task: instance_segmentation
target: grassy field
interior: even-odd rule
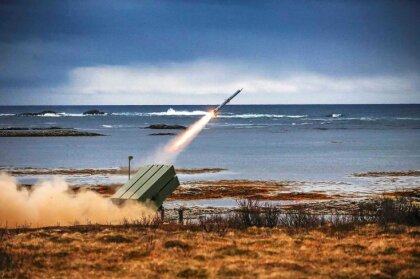
[[[284,228],[263,228],[251,227],[243,230],[229,229],[223,232],[207,232],[195,227],[170,224],[163,224],[156,228],[132,225],[110,226],[95,225],[13,230],[2,230],[0,252],[0,273],[2,277],[68,277],[77,278],[90,277],[205,278],[227,277],[300,278],[306,277],[333,278],[359,278],[364,277],[387,278],[414,278],[420,274],[420,231],[418,227],[410,227],[403,225],[393,225],[385,229],[375,224],[357,226],[349,230],[338,230],[327,225],[316,229],[290,231]]]
[[[416,198],[401,196],[396,198],[385,197],[360,203],[352,214],[315,214],[302,210],[289,212],[280,210],[274,206],[250,200],[239,201],[237,210],[229,214],[216,214],[190,222],[177,223],[170,221],[163,221],[159,218],[128,222],[118,225],[100,225],[96,224],[37,228],[25,227],[0,229],[0,277],[38,278],[67,277],[76,278],[99,277],[184,278],[308,278],[418,278],[420,271],[420,209]]]

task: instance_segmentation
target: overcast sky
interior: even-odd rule
[[[244,87],[244,94],[232,103],[240,104],[395,103],[420,103],[420,1],[233,1],[176,0],[160,1],[124,1],[120,0],[76,1],[2,1],[0,3],[0,105],[18,105],[129,104],[216,104],[239,88]]]

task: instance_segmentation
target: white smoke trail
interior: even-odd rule
[[[191,125],[182,133],[172,140],[166,145],[157,149],[152,155],[146,158],[144,163],[156,163],[169,164],[174,162],[179,154],[192,142],[204,128],[214,115],[212,112],[208,112],[202,117],[197,121]]]
[[[122,207],[113,204],[110,199],[103,197],[96,193],[91,191],[82,191],[78,193],[71,193],[67,183],[60,179],[54,179],[50,181],[43,181],[33,186],[31,190],[24,188],[19,189],[15,179],[4,173],[0,173],[0,226],[7,226],[12,227],[25,224],[34,227],[40,226],[67,225],[71,225],[76,222],[81,224],[92,223],[99,223],[103,224],[110,223],[118,224],[126,220],[138,220],[155,216],[155,211],[153,208],[137,202],[137,201],[125,203]]]

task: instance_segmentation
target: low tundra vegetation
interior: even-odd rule
[[[318,214],[306,211],[304,206],[297,208],[292,211],[283,211],[268,203],[261,203],[257,201],[249,200],[242,200],[238,202],[238,209],[232,213],[223,215],[217,215],[201,218],[199,224],[204,231],[208,231],[224,232],[230,229],[245,229],[251,227],[279,227],[286,228],[289,232],[301,230],[306,230],[319,228],[328,229],[333,232],[335,231],[350,230],[358,225],[367,224],[377,224],[380,228],[385,229],[394,224],[399,224],[411,226],[418,226],[420,223],[420,207],[416,202],[409,198],[403,196],[395,198],[384,197],[359,203],[357,207],[354,211],[348,214],[339,214],[332,212],[329,214]]]
[[[267,277],[275,278],[318,277],[340,277],[415,278],[418,274],[420,264],[419,225],[419,208],[415,201],[405,197],[391,198],[382,197],[376,200],[360,203],[355,211],[348,215],[330,214],[319,215],[306,211],[304,207],[288,212],[283,211],[269,204],[263,204],[250,200],[240,201],[237,210],[229,214],[208,216],[194,222],[161,222],[160,218],[128,222],[118,225],[77,225],[66,227],[28,228],[0,229],[0,278],[21,277],[130,277],[189,278],[244,278]]]

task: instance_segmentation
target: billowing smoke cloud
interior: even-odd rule
[[[0,226],[5,226],[12,227],[22,225],[28,225],[33,227],[40,226],[67,225],[71,225],[76,222],[81,224],[92,223],[99,223],[103,224],[110,223],[116,224],[121,223],[126,220],[131,221],[152,217],[156,214],[153,208],[137,202],[126,203],[120,207],[112,203],[110,199],[103,197],[96,193],[91,191],[82,191],[78,193],[70,193],[68,184],[64,181],[60,179],[54,179],[50,181],[43,181],[33,186],[31,190],[23,188],[19,189],[15,179],[7,174],[0,173]]]

